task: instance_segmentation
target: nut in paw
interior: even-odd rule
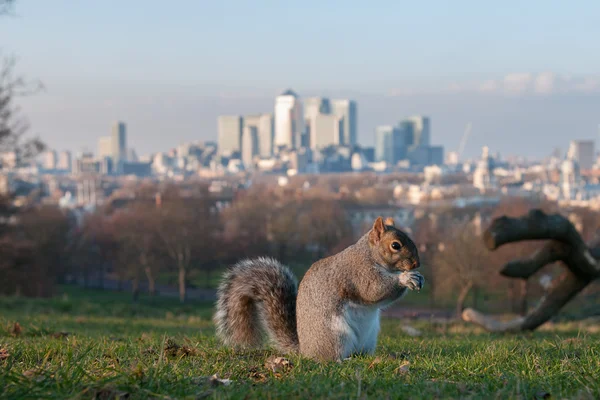
[[[419,291],[423,286],[425,281],[423,276],[419,272],[413,271],[407,271],[400,274],[400,283],[411,290],[415,290]]]

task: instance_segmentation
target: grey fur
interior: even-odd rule
[[[289,269],[273,259],[262,257],[252,260],[244,260],[239,262],[226,272],[218,290],[218,298],[214,320],[217,330],[217,336],[227,344],[245,347],[259,346],[262,342],[263,334],[265,330],[269,338],[280,351],[287,352],[298,350],[298,343],[296,325],[296,311],[297,279]]]
[[[261,329],[265,328],[270,339],[281,352],[299,351],[301,355],[323,361],[333,360],[340,361],[354,354],[364,353],[372,354],[375,350],[379,328],[379,311],[402,297],[408,289],[419,290],[424,282],[422,275],[413,270],[419,267],[419,259],[416,246],[408,236],[394,227],[392,222],[386,226],[379,217],[372,229],[354,244],[337,254],[314,263],[305,275],[298,289],[296,279],[288,268],[269,258],[241,261],[227,272],[219,289],[215,320],[218,336],[228,345],[255,346],[261,344]],[[401,242],[401,248],[392,250],[391,242]]]

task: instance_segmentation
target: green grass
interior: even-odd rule
[[[590,323],[573,323],[550,326],[534,334],[492,335],[459,323],[448,324],[421,322],[412,324],[424,333],[419,337],[408,337],[401,329],[403,321],[385,320],[376,356],[356,358],[345,362],[320,364],[295,356],[290,357],[292,368],[277,375],[264,366],[268,357],[278,354],[271,350],[237,351],[220,345],[214,338],[211,304],[195,304],[179,305],[176,300],[141,298],[138,304],[131,304],[129,294],[69,290],[53,299],[28,299],[0,298],[0,398],[22,399],[114,398],[121,395],[132,399],[161,398],[340,398],[482,398],[534,398],[548,392],[555,398],[600,398],[600,328]],[[206,378],[214,374],[232,381],[228,386],[212,385]],[[23,328],[19,335],[13,334],[15,321]]]

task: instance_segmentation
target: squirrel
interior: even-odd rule
[[[240,261],[226,272],[218,289],[216,308],[214,319],[217,335],[226,345],[246,347],[261,345],[264,331],[276,349],[284,353],[298,353],[302,356],[320,361],[341,361],[354,355],[374,353],[380,328],[380,311],[402,297],[408,290],[420,290],[424,283],[424,277],[414,269],[421,267],[417,247],[407,234],[396,228],[393,219],[378,217],[370,230],[355,243],[338,253],[315,262],[307,271],[299,285],[291,270],[274,259],[265,257]]]

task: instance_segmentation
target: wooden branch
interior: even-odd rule
[[[547,215],[539,210],[533,210],[526,216],[519,218],[502,217],[495,220],[484,234],[484,241],[491,251],[505,244],[525,240],[552,240],[528,259],[508,262],[501,271],[502,275],[513,278],[527,279],[546,265],[561,260],[567,269],[561,277],[555,280],[549,292],[537,307],[524,317],[520,317],[507,322],[501,322],[472,309],[465,309],[462,314],[462,319],[479,325],[489,331],[498,332],[511,332],[535,329],[547,321],[593,280],[600,277],[600,248],[589,249],[571,222],[561,215]]]

